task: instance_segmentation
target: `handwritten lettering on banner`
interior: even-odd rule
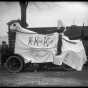
[[[57,39],[57,34],[45,35],[35,34],[31,34],[28,39],[28,46],[39,48],[49,48],[55,46],[56,43],[58,38]]]

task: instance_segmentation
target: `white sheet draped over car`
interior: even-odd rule
[[[64,63],[79,71],[82,70],[83,65],[87,60],[86,54],[85,51],[83,44],[81,40],[70,40],[65,36],[63,34],[62,45],[63,43],[62,48],[62,54],[56,57],[56,59],[54,59],[54,63],[58,65],[60,64],[60,66],[63,62]]]
[[[86,56],[84,47],[81,40],[70,40],[65,36],[63,34],[62,39],[62,51],[61,55],[56,56],[57,48],[58,37],[58,33],[46,34],[47,35],[38,34],[35,32],[22,28],[19,24],[20,23],[17,23],[14,29],[17,30],[16,36],[15,49],[15,53],[19,54],[25,58],[25,63],[31,62],[34,63],[52,62],[55,64],[59,65],[63,65],[61,64],[63,63],[70,66],[71,67],[79,71],[82,70],[83,64],[87,61],[87,57]],[[12,27],[11,27],[12,29],[14,28]]]

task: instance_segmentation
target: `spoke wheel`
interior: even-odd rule
[[[9,72],[15,72],[13,73],[19,72],[23,69],[24,63],[21,57],[17,56],[13,55],[15,56],[11,56],[6,60],[5,67]]]

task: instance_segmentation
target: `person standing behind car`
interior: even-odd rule
[[[1,64],[1,47],[2,45],[0,43],[0,66]]]
[[[6,60],[8,53],[8,46],[6,42],[7,41],[2,41],[1,54],[1,66],[3,66],[5,61],[6,61]]]

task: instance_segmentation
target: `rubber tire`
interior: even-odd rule
[[[24,66],[24,62],[22,58],[20,56],[16,55],[11,55],[13,56],[9,56],[4,65],[7,71],[13,73],[17,73],[21,71],[22,71],[22,70]],[[19,68],[15,70],[11,70],[8,66],[9,61],[13,59],[14,58],[18,59],[18,60],[20,63],[20,67]]]

